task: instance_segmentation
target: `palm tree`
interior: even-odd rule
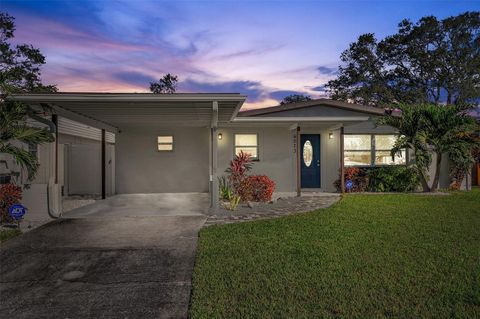
[[[474,161],[472,151],[479,143],[472,137],[479,126],[473,118],[457,106],[452,105],[442,106],[426,104],[419,105],[400,105],[401,115],[389,114],[379,119],[378,124],[390,125],[398,130],[401,135],[397,140],[392,151],[392,156],[399,153],[402,148],[408,148],[413,150],[415,157],[415,166],[420,177],[424,191],[436,191],[438,187],[440,174],[440,167],[444,154],[448,155],[453,164],[466,171],[470,168]],[[427,182],[426,174],[432,162],[429,150],[436,154],[434,179],[430,188]]]
[[[392,150],[392,157],[398,155],[402,155],[401,150],[406,149],[413,150],[414,160],[407,164],[413,168],[414,168],[418,175],[424,192],[429,192],[430,188],[428,184],[428,169],[431,163],[431,155],[428,149],[428,145],[426,141],[426,135],[423,129],[423,121],[421,113],[418,106],[402,105],[398,107],[401,111],[401,116],[397,113],[391,113],[378,119],[377,122],[378,125],[388,125],[397,129],[400,135],[400,136],[396,141]]]
[[[443,154],[448,154],[450,159],[455,166],[459,166],[464,171],[470,169],[474,162],[472,151],[477,143],[472,137],[478,127],[474,119],[456,106],[452,105],[445,106],[427,105],[424,109],[423,114],[427,136],[427,143],[432,146],[436,154],[436,163],[434,179],[432,184],[431,191],[436,191],[438,187],[440,171],[440,166]]]
[[[27,171],[28,180],[34,179],[39,166],[38,159],[25,149],[15,145],[14,141],[17,141],[28,144],[40,144],[54,141],[53,135],[47,129],[28,126],[26,122],[28,114],[31,110],[30,107],[22,103],[3,100],[0,106],[0,152],[12,156],[16,163],[21,167]]]

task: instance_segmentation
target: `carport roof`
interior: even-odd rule
[[[210,126],[214,112],[213,101],[218,102],[218,123],[226,123],[235,118],[247,96],[236,93],[186,93],[164,94],[140,93],[51,93],[49,94],[22,94],[9,96],[10,99],[34,105],[50,105],[57,114],[101,128],[113,131],[120,129],[124,126],[131,125],[153,124],[160,125],[164,124],[173,125],[200,126]]]

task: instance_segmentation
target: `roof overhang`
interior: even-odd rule
[[[262,126],[266,127],[270,126],[285,127],[295,127],[299,126],[304,127],[311,127],[334,130],[344,126],[348,126],[367,121],[372,117],[368,116],[356,116],[340,117],[324,116],[320,117],[313,116],[311,117],[237,117],[230,123],[224,126],[239,127],[243,125],[254,126]]]
[[[387,109],[365,105],[355,104],[342,101],[335,100],[329,99],[316,99],[311,101],[292,103],[286,104],[269,107],[265,108],[255,109],[243,111],[238,114],[239,117],[253,117],[269,115],[271,116],[280,113],[287,111],[296,110],[307,108],[314,106],[323,106],[332,107],[345,110],[357,112],[370,115],[376,115],[378,116],[385,115],[387,111],[392,111],[391,109],[387,108]],[[393,114],[398,115],[398,111],[393,111]]]
[[[235,93],[214,93],[210,94],[196,93],[161,94],[141,93],[55,93],[51,94],[30,94],[10,95],[9,99],[34,105],[49,105],[55,113],[68,118],[111,131],[116,131],[125,126],[154,124],[159,125],[210,126],[214,111],[213,102],[217,101],[218,109],[218,123],[226,123],[232,121],[238,113],[245,100],[246,96]]]

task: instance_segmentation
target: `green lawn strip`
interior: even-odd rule
[[[334,206],[320,211],[271,220],[209,227],[201,231],[194,274],[191,313],[192,318],[221,318],[336,317],[478,317],[480,313],[480,190],[468,193],[458,192],[448,196],[428,196],[401,194],[383,195],[361,195],[347,196]]]
[[[3,242],[20,234],[21,234],[21,232],[20,230],[16,228],[12,229],[1,228],[0,231],[0,242]]]

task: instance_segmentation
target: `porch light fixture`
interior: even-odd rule
[[[218,133],[218,140],[222,140],[223,137],[222,133]]]
[[[333,139],[334,137],[333,133],[331,131],[329,134],[329,139]]]

